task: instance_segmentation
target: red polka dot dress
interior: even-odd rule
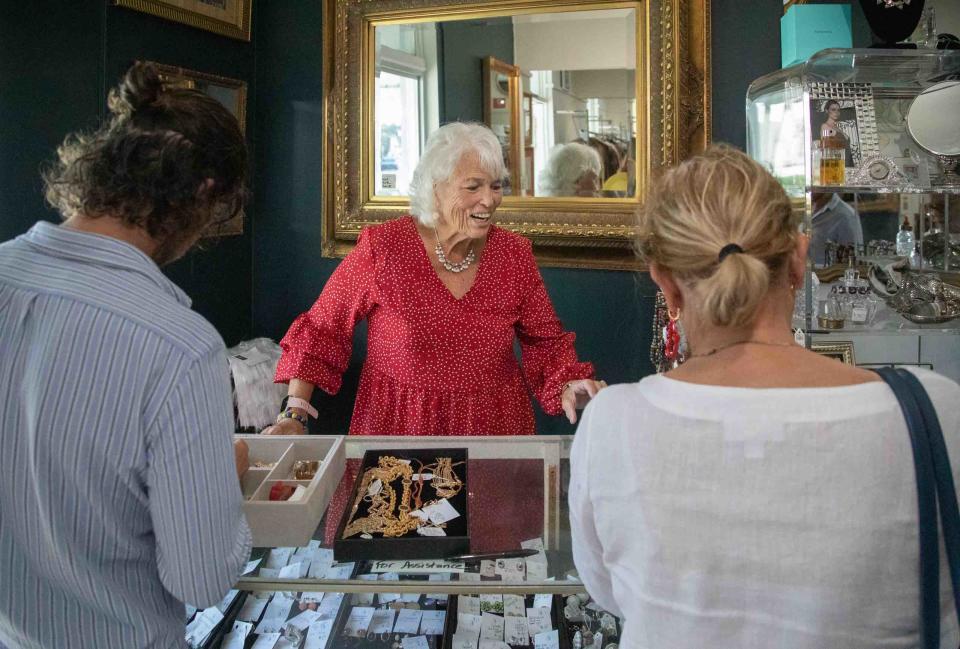
[[[362,319],[368,319],[368,346],[350,427],[350,434],[383,435],[505,435],[534,433],[534,419],[526,385],[549,414],[560,415],[560,391],[568,380],[593,377],[592,364],[578,362],[573,344],[575,335],[563,330],[547,294],[528,240],[492,225],[473,286],[459,301],[439,279],[419,236],[414,219],[408,216],[362,230],[355,249],[336,269],[312,308],[298,317],[280,343],[283,353],[277,368],[276,383],[297,378],[314,384],[329,394],[337,393],[350,358],[354,326]],[[514,340],[519,342],[523,368],[514,354]]]

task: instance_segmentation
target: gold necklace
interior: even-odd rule
[[[796,342],[792,341],[788,342],[774,341],[764,341],[760,340],[746,339],[725,344],[710,350],[710,351],[698,354],[691,354],[687,359],[707,357],[735,346],[750,344],[780,347],[798,346]]]

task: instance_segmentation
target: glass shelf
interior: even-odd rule
[[[960,185],[935,185],[928,187],[920,187],[913,185],[886,186],[874,185],[807,185],[804,191],[819,193],[892,194],[960,194]]]

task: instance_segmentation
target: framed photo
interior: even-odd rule
[[[844,341],[820,342],[814,341],[811,345],[810,349],[819,354],[838,360],[843,363],[850,365],[855,365],[854,344],[852,341]]]
[[[245,134],[247,92],[247,83],[240,80],[159,63],[151,62],[157,69],[164,83],[171,86],[198,90],[220,102],[237,118],[241,132]],[[225,223],[213,227],[203,235],[207,237],[242,235],[245,214],[241,211],[237,216]]]
[[[252,0],[114,0],[115,5],[129,8],[240,40],[251,41],[251,20]]]
[[[872,88],[869,83],[812,83],[810,91],[811,138],[814,143],[826,136],[838,137],[844,141],[845,155],[845,167],[850,168],[859,168],[866,158],[880,154]]]

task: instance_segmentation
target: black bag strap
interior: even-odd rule
[[[939,550],[936,493],[933,465],[924,417],[918,404],[913,391],[899,372],[892,368],[881,368],[876,371],[893,391],[902,409],[909,433],[914,460],[917,489],[919,520],[921,634],[923,649],[938,649],[940,644],[939,567]]]
[[[960,616],[960,510],[948,452],[936,411],[925,389],[915,375],[900,368],[899,373],[911,389],[923,416],[932,458],[937,495],[938,506],[948,562],[956,610]]]

